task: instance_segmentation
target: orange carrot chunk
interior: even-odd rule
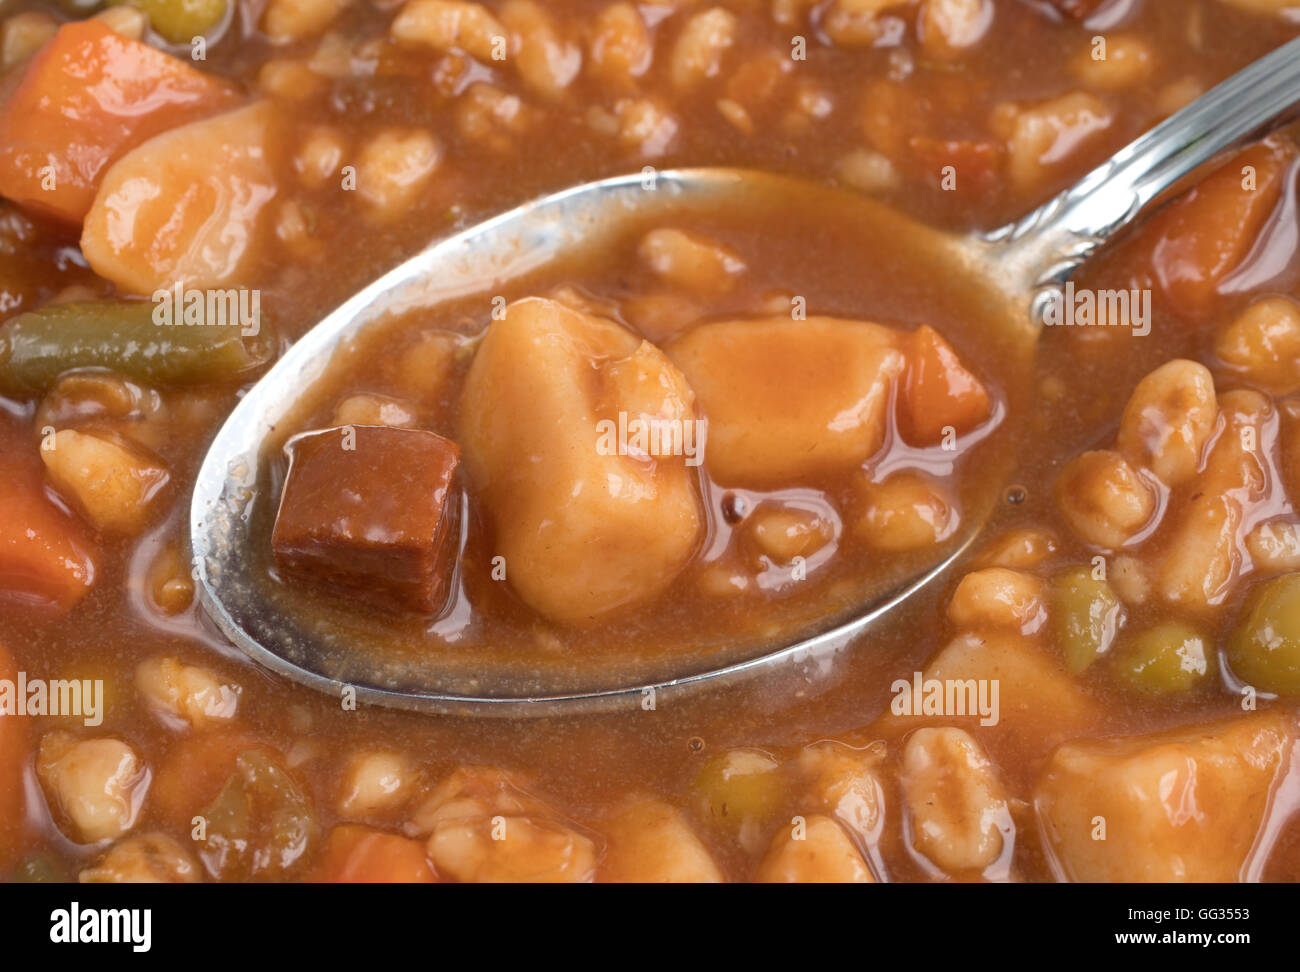
[[[316,866],[309,879],[321,883],[435,883],[436,879],[422,842],[358,825],[339,825],[330,832]]]
[[[0,428],[0,518],[0,601],[15,602],[63,611],[71,608],[90,590],[95,578],[93,547],[81,525],[47,498],[35,451],[26,435],[21,434],[13,423],[5,422]]]
[[[1190,315],[1204,314],[1219,285],[1246,257],[1281,195],[1286,172],[1297,147],[1287,139],[1269,139],[1246,150],[1151,219],[1139,238],[1149,243],[1151,269],[1161,293],[1180,312]]]
[[[70,222],[79,222],[90,208],[101,179],[109,164],[137,145],[170,128],[234,105],[238,96],[232,87],[151,46],[116,34],[101,21],[92,19],[64,25],[29,62],[24,74],[0,110],[0,194],[20,204]]]
[[[952,347],[930,326],[922,326],[907,338],[908,367],[901,418],[904,437],[915,445],[934,445],[942,440],[949,426],[959,435],[985,421],[991,411],[989,397],[981,382],[963,366]]]
[[[5,873],[15,862],[21,851],[21,836],[24,824],[22,775],[27,753],[27,737],[26,720],[8,709],[8,703],[17,704],[12,698],[7,704],[5,697],[0,696],[0,881],[5,877]],[[15,685],[17,680],[17,665],[4,647],[0,645],[0,679]]]

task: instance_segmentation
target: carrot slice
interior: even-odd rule
[[[970,430],[988,417],[990,410],[989,396],[980,381],[963,366],[954,350],[938,333],[928,326],[922,326],[907,338],[908,369],[902,413],[903,432],[908,441],[918,445],[931,445],[942,441],[945,428],[951,427],[959,434]]]
[[[233,105],[238,97],[233,88],[146,44],[119,35],[97,19],[66,24],[33,56],[15,90],[0,109],[0,195],[66,221],[79,222],[90,209],[101,178],[109,164],[134,147],[162,131]]]
[[[1285,138],[1264,140],[1240,154],[1179,199],[1154,216],[1140,235],[1150,248],[1150,265],[1161,294],[1180,312],[1195,316],[1205,312],[1220,283],[1241,263],[1250,250],[1281,195],[1289,164],[1296,154],[1296,145]],[[1253,184],[1245,167],[1253,167]]]
[[[435,883],[436,879],[422,842],[358,825],[347,824],[335,827],[329,834],[315,868],[308,879],[320,883]]]
[[[5,472],[0,478],[0,541],[0,599],[65,611],[77,603],[95,583],[94,550],[79,522],[58,508],[46,495],[35,450],[10,422],[0,426],[0,466]]]
[[[28,739],[25,719],[5,710],[2,696],[0,696],[0,785],[0,879],[21,853],[21,836],[24,822],[22,773],[27,756]],[[13,659],[4,647],[0,645],[0,680],[16,683],[17,667]]]

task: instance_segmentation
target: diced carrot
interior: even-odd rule
[[[21,836],[23,828],[23,792],[22,777],[28,744],[26,718],[7,711],[0,701],[0,879],[15,862],[21,851]],[[4,647],[0,645],[0,679],[16,684],[17,666]]]
[[[1150,264],[1156,283],[1166,300],[1181,312],[1194,316],[1205,312],[1220,283],[1241,263],[1251,248],[1280,197],[1286,172],[1296,153],[1296,145],[1286,138],[1268,139],[1246,150],[1176,201],[1154,216],[1141,232],[1139,246],[1149,246]],[[1253,180],[1248,177],[1246,167],[1253,167]]]
[[[0,196],[62,219],[78,223],[89,210],[102,177],[110,163],[157,133],[236,104],[238,96],[232,87],[146,44],[119,35],[98,19],[64,24],[54,37],[31,59],[14,91],[0,109]]]
[[[307,880],[321,883],[435,883],[436,879],[423,842],[361,826],[347,824],[335,827],[329,834],[317,863]]]
[[[918,445],[931,445],[942,441],[945,427],[951,427],[959,434],[968,431],[988,417],[990,410],[989,396],[980,381],[961,363],[952,347],[932,328],[923,325],[907,339],[908,369],[902,413],[903,431],[908,441]]]
[[[71,609],[88,591],[96,579],[93,546],[79,523],[55,505],[46,494],[35,448],[15,427],[15,423],[6,421],[0,428],[0,536],[0,599],[60,610]]]

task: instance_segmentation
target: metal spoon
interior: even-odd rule
[[[578,691],[449,691],[437,680],[396,677],[360,655],[320,637],[269,605],[250,558],[252,502],[268,488],[262,462],[264,444],[277,425],[287,421],[301,392],[325,372],[337,347],[382,318],[484,291],[614,237],[629,221],[696,209],[746,206],[768,197],[850,207],[877,232],[886,233],[952,276],[957,286],[979,288],[992,303],[1016,345],[1031,355],[1046,301],[1089,255],[1195,170],[1238,145],[1300,115],[1300,42],[1297,38],[1247,67],[1115,154],[1109,161],[1022,219],[985,236],[960,236],[935,231],[870,200],[788,177],[733,169],[691,169],[632,175],[578,186],[527,204],[432,245],[353,296],[304,335],[246,395],[217,434],[198,473],[191,508],[191,542],[199,572],[201,604],[227,637],[256,662],[301,684],[338,696],[350,691],[358,703],[443,713],[520,716],[640,705],[648,696],[728,683],[792,663],[814,676],[874,623],[946,571],[979,533],[980,517],[931,564],[848,619],[789,644],[757,651],[753,656],[668,677]]]

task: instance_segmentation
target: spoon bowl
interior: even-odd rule
[[[301,412],[304,392],[326,376],[339,351],[367,329],[477,294],[491,294],[556,265],[611,248],[636,228],[681,214],[738,213],[757,222],[777,211],[801,213],[813,228],[820,213],[866,238],[889,241],[889,259],[862,271],[888,281],[901,267],[924,267],[932,286],[918,300],[961,302],[974,341],[997,350],[997,383],[1007,415],[1019,415],[1045,302],[1094,250],[1205,164],[1254,135],[1294,117],[1300,96],[1300,41],[1293,41],[1228,80],[1116,154],[1110,161],[1018,222],[985,236],[948,234],[923,225],[873,200],[786,176],[732,169],[651,170],[563,190],[434,243],[351,298],[304,335],[242,399],[212,442],[197,477],[191,509],[191,538],[203,608],[230,640],[260,665],[302,684],[357,703],[448,714],[537,715],[643,705],[646,698],[734,682],[778,667],[813,679],[878,621],[949,570],[968,551],[1013,471],[1012,422],[1002,422],[1002,443],[980,459],[984,490],[963,505],[962,530],[945,543],[873,576],[847,603],[803,617],[796,633],[747,643],[713,645],[685,656],[623,664],[587,659],[579,667],[500,669],[469,659],[395,657],[368,649],[351,632],[308,623],[268,596],[259,558],[250,555],[272,486],[267,457]]]

